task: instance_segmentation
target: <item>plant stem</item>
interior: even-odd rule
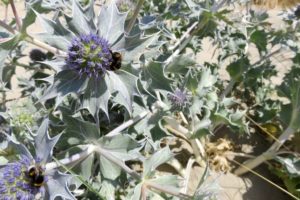
[[[4,22],[6,22],[8,17],[8,5],[6,3],[5,8],[5,13]]]
[[[193,150],[194,155],[196,160],[200,166],[203,166],[203,162],[202,158],[204,155],[204,149],[200,141],[199,142],[195,141],[198,139],[191,139],[189,141]],[[165,120],[170,127],[183,134],[186,138],[190,138],[191,136],[191,134],[188,129],[187,129],[179,124],[178,123],[176,120],[170,117],[164,117],[163,119]]]
[[[257,157],[253,159],[251,159],[245,162],[244,165],[247,167],[241,167],[237,169],[234,173],[237,175],[241,175],[249,171],[248,169],[252,169],[258,166],[264,162],[273,158],[276,154],[276,152],[284,143],[295,131],[289,126],[289,127],[285,129],[285,130],[279,138],[279,142],[277,141],[275,141],[271,147],[265,152]]]
[[[234,79],[231,79],[229,83],[223,91],[220,96],[220,101],[221,101],[232,91],[233,87],[236,82]]]
[[[32,36],[28,35],[23,39],[26,41],[32,44],[44,49],[54,54],[59,55],[63,57],[65,57],[67,56],[66,52],[60,50],[45,43],[33,38]],[[1,26],[10,32],[14,34],[18,34],[18,32],[14,30],[11,26],[7,25],[6,23],[1,20],[0,21],[0,26]]]
[[[0,20],[0,26],[4,28],[10,32],[14,34],[15,32],[15,30],[10,26],[6,23],[4,21]]]
[[[195,29],[196,29],[197,25],[198,25],[198,21],[196,22],[194,22],[181,37],[174,45],[174,46],[171,47],[167,50],[171,51],[175,50],[179,45],[180,47],[180,43],[181,45],[183,41],[191,36],[191,32]]]
[[[144,118],[149,114],[152,112],[149,111],[145,111],[143,112],[132,119],[131,119],[124,123],[119,126],[111,131],[106,135],[104,136],[107,137],[112,137],[117,135],[121,133],[120,132],[137,122]]]
[[[21,30],[21,22],[16,9],[15,7],[14,0],[10,0],[10,4],[14,15],[15,17],[17,28],[19,30]]]
[[[46,167],[46,171],[47,171],[58,168],[59,167],[62,165],[68,165],[72,164],[77,163],[85,159],[94,152],[95,152],[96,147],[93,145],[89,145],[85,150],[68,158],[65,158],[58,161],[60,162],[53,162],[46,164],[45,169]]]
[[[45,43],[33,38],[32,36],[27,36],[29,37],[25,37],[25,41],[26,41],[37,46],[46,50],[56,55],[62,55],[60,56],[65,57],[67,56],[66,52],[60,50]]]
[[[188,161],[185,172],[184,185],[183,192],[186,193],[188,192],[189,180],[190,182],[191,176],[192,168],[195,161],[193,158],[190,158]]]
[[[126,30],[127,34],[129,34],[133,27],[138,15],[141,8],[144,2],[144,0],[139,0],[136,7],[135,8],[133,15],[129,22],[128,27],[127,25]]]
[[[283,144],[289,139],[291,135],[295,133],[295,130],[289,126],[285,130],[280,136],[277,141],[275,141],[271,147],[270,147],[268,151],[274,151],[274,152],[278,151]]]

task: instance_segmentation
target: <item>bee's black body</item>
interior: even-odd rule
[[[122,56],[121,53],[117,52],[112,52],[111,50],[112,60],[110,67],[110,70],[114,71],[120,69],[121,67],[122,60]]]
[[[28,169],[27,174],[27,175],[29,179],[31,184],[36,187],[41,187],[43,184],[45,179],[44,177],[44,173],[42,168],[40,167],[42,166],[32,166]]]

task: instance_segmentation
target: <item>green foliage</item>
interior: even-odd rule
[[[76,199],[139,199],[143,197],[150,199],[213,199],[220,188],[217,181],[207,182],[210,170],[207,164],[195,190],[187,192],[187,182],[181,178],[187,178],[190,174],[185,174],[195,166],[208,163],[202,145],[224,125],[229,127],[235,133],[251,135],[250,118],[261,124],[275,123],[279,130],[289,129],[291,133],[300,132],[300,66],[299,42],[296,21],[290,17],[284,19],[285,30],[273,30],[267,20],[269,16],[265,13],[249,12],[249,16],[242,18],[234,18],[231,7],[223,8],[219,1],[170,0],[162,1],[144,1],[136,17],[132,9],[140,1],[114,1],[100,6],[93,1],[29,0],[26,4],[26,14],[23,18],[21,28],[17,30],[16,20],[0,23],[0,81],[1,101],[0,126],[1,166],[14,161],[21,155],[26,155],[33,159],[31,152],[36,152],[36,156],[40,157],[53,180],[47,182],[46,197],[53,200],[57,195],[67,199],[75,199],[66,186],[70,183]],[[299,160],[289,156],[273,158],[282,165],[274,171],[284,182],[288,190],[294,194],[299,195]],[[294,53],[292,69],[284,74],[283,81],[276,86],[270,81],[278,73],[272,58],[277,53],[270,50],[278,46]],[[16,101],[11,102],[7,95],[14,86],[14,79],[19,67],[23,67],[31,75],[17,80],[21,95],[27,103],[19,105]],[[216,60],[205,63],[197,59],[198,53],[205,50],[204,41],[211,41],[217,53]],[[38,46],[45,54],[42,60],[31,60],[28,64],[22,59],[29,56],[25,48],[28,43]],[[26,29],[35,24],[41,25],[44,32],[33,35]],[[70,179],[70,175],[63,174],[54,169],[61,167],[78,175],[79,179]],[[254,45],[259,54],[254,60],[248,50]],[[185,141],[192,152],[187,153],[183,151],[180,141]],[[229,78],[228,82],[221,78],[220,73],[228,72]],[[176,159],[180,165],[171,170],[170,166]],[[98,44],[94,40],[107,42],[107,48]],[[97,55],[90,55],[93,49],[98,49]],[[97,76],[90,75],[92,70],[98,72]],[[130,23],[134,23],[133,28],[127,32]],[[62,162],[54,162],[53,155]],[[168,166],[167,172],[162,171],[163,166]],[[80,70],[73,64],[80,63]],[[94,13],[95,8],[100,10],[99,14]],[[177,160],[181,155],[185,159]]]

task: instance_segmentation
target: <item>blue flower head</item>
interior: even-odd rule
[[[173,108],[177,109],[181,109],[185,107],[189,102],[189,97],[187,92],[183,90],[181,90],[177,88],[174,92],[175,93],[169,93],[168,96],[167,95],[169,101],[171,101],[171,103],[173,107]]]
[[[93,77],[97,78],[101,76],[106,70],[108,70],[112,61],[112,56],[109,47],[108,41],[102,37],[91,33],[87,35],[83,33],[81,36],[73,38],[71,45],[68,50],[68,55],[66,59],[66,63],[68,68],[74,70],[81,76],[85,74],[89,77]]]
[[[47,163],[52,160],[52,150],[54,146],[59,138],[59,136],[50,139],[47,132],[48,120],[44,120],[37,133],[35,140],[36,159],[34,158],[25,146],[16,142],[11,137],[8,145],[7,152],[13,151],[13,153],[18,155],[17,159],[0,167],[0,200],[24,200],[47,199],[53,200],[58,196],[64,197],[66,199],[75,199],[66,186],[69,178],[69,175],[61,173],[55,169],[47,169]]]
[[[146,38],[144,31],[133,35],[125,31],[125,23],[128,12],[120,12],[114,0],[108,4],[102,6],[98,17],[94,12],[94,5],[92,2],[88,7],[89,12],[85,12],[78,1],[73,1],[72,8],[72,15],[64,14],[66,25],[58,21],[55,23],[55,27],[63,31],[58,31],[54,41],[49,38],[53,38],[53,30],[46,29],[44,34],[43,40],[66,54],[61,54],[64,58],[63,62],[59,56],[48,64],[57,71],[53,81],[47,90],[40,99],[41,103],[52,98],[57,98],[56,106],[60,104],[64,97],[72,93],[77,95],[80,99],[82,105],[79,109],[87,109],[93,116],[96,122],[99,123],[99,112],[102,110],[109,119],[109,101],[111,100],[125,107],[130,114],[132,113],[132,101],[134,97],[139,95],[137,88],[138,75],[131,73],[135,71],[130,69],[131,66],[127,64],[139,61],[140,56],[146,52],[157,46],[150,46],[153,42],[158,40],[159,37],[157,33]],[[42,16],[38,16],[44,20],[49,21]]]
[[[7,200],[28,200],[35,199],[39,196],[43,196],[45,191],[43,186],[42,188],[41,185],[36,185],[33,181],[28,172],[29,168],[34,165],[39,165],[38,161],[32,160],[26,156],[22,156],[19,160],[8,164],[0,170],[0,199]],[[43,183],[45,184],[47,181],[47,175],[43,175]],[[41,173],[44,173],[44,168],[41,167]]]

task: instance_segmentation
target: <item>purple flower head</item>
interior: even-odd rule
[[[68,54],[66,62],[68,68],[74,70],[81,76],[84,74],[89,77],[93,77],[97,78],[104,74],[106,70],[108,70],[112,61],[112,57],[108,42],[107,40],[95,34],[91,33],[87,35],[82,35],[73,39],[71,45],[68,50]]]
[[[39,165],[39,163],[23,155],[19,160],[8,164],[4,167],[0,169],[0,199],[23,200],[32,200],[36,198],[36,196],[40,194],[43,195],[44,191],[43,185],[37,187],[28,173],[28,169],[33,165]],[[47,175],[43,175],[45,176],[44,180],[47,181],[46,176]],[[42,167],[39,169],[44,170]]]
[[[69,190],[67,184],[71,176],[60,172],[55,168],[49,168],[49,163],[52,159],[52,154],[53,148],[60,136],[60,135],[50,138],[47,131],[48,129],[48,119],[45,119],[38,130],[35,139],[35,155],[34,157],[24,144],[14,142],[10,136],[8,139],[7,149],[6,151],[19,156],[17,160],[12,161],[0,167],[0,200],[25,200],[48,199],[54,199],[58,196],[73,200],[75,199]]]
[[[189,97],[186,91],[181,90],[177,88],[174,92],[175,93],[172,93],[168,94],[168,98],[171,102],[173,107],[177,109],[181,109],[185,107],[189,102]]]

